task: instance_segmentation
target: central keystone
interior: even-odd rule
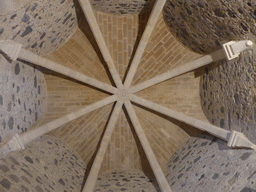
[[[118,96],[120,99],[125,100],[123,99],[128,99],[129,97],[129,92],[125,89],[119,89]]]

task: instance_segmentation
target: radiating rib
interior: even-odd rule
[[[118,97],[115,95],[114,95],[100,101],[94,103],[85,107],[84,108],[64,116],[53,121],[37,128],[25,133],[21,135],[20,135],[22,143],[25,145],[35,139],[53,130],[82,116],[86,114],[116,101]]]
[[[92,7],[89,0],[79,0],[80,4],[92,31],[97,42],[99,48],[104,59],[108,66],[110,72],[115,83],[118,88],[123,87],[122,82],[114,64],[113,60],[107,47],[104,39],[101,32],[96,19],[93,12]]]
[[[167,0],[158,0],[156,1],[150,16],[146,27],[140,40],[139,44],[132,62],[124,84],[125,87],[129,88],[136,72],[139,64],[141,60],[143,54],[148,42],[152,32],[155,25],[158,20],[160,14],[166,1]]]
[[[226,57],[223,50],[221,49],[200,58],[187,63],[183,65],[179,66],[153,78],[141,83],[134,86],[130,88],[131,93],[135,93],[142,90],[172,78],[178,76],[196,69],[209,64],[216,61],[226,58]]]
[[[183,114],[172,110],[162,106],[141,98],[134,95],[130,95],[130,100],[140,105],[160,113],[172,118],[176,119],[187,124],[199,129],[203,131],[205,131],[219,138],[228,142],[227,144],[229,147],[250,148],[256,150],[256,145],[253,143],[246,137],[240,132],[234,131],[236,130],[228,131],[223,129],[205,122],[196,119]]]
[[[215,136],[226,141],[229,141],[230,131],[225,130],[218,127],[202,121],[196,119],[183,114],[172,110],[167,108],[160,105],[136,96],[134,95],[130,95],[130,100],[140,105],[155,111],[162,114],[180,121],[197,128],[203,131],[206,131]]]
[[[150,164],[158,183],[161,190],[161,191],[166,192],[170,192],[172,191],[166,179],[158,162],[148,141],[144,132],[142,128],[135,112],[132,106],[130,101],[126,100],[124,103],[129,116],[131,121],[133,125],[137,135],[144,150],[148,160]]]
[[[21,48],[18,58],[36,65],[46,68],[50,70],[61,74],[71,78],[87,84],[97,88],[113,94],[117,92],[117,89],[114,87],[105,83],[99,81],[93,78],[87,76],[78,72],[61,65],[49,60],[35,54],[27,50]]]
[[[123,102],[122,100],[119,100],[116,105],[113,111],[105,132],[101,142],[100,147],[95,158],[92,166],[87,179],[85,185],[83,189],[83,192],[86,192],[93,191],[94,188],[97,180],[98,179],[98,175],[103,161],[104,156],[111,138],[113,132],[118,118],[122,108]]]

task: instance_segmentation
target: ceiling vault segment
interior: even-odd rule
[[[144,150],[148,160],[152,169],[161,191],[166,192],[170,192],[172,191],[166,179],[153,151],[142,128],[139,121],[137,116],[129,100],[125,100],[124,104],[127,111],[130,119],[132,123],[140,142]]]
[[[155,25],[158,20],[159,16],[162,11],[163,7],[165,4],[166,0],[157,0],[155,3],[155,4],[151,13],[145,29],[141,38],[135,54],[125,81],[124,86],[127,88],[129,88],[131,84],[138,67],[139,64],[148,42],[152,32]]]
[[[192,126],[203,131],[205,131],[223,140],[228,142],[228,146],[231,147],[244,147],[249,148],[256,149],[256,145],[255,145],[246,138],[242,133],[235,131],[228,131],[226,130],[213,125],[183,114],[172,110],[162,106],[163,105],[156,104],[152,102],[136,96],[131,94],[130,99],[130,100],[140,105],[155,111],[162,114],[180,121]]]
[[[105,42],[104,37],[103,37],[98,24],[91,5],[89,0],[79,0],[80,5],[87,20],[87,21],[89,24],[94,36],[98,46],[105,61],[108,66],[108,68],[114,81],[116,86],[119,88],[123,87],[121,79],[116,68],[114,64],[114,62],[108,49]]]
[[[46,124],[36,128],[28,132],[24,133],[20,135],[16,135],[9,141],[3,146],[0,149],[0,156],[4,154],[8,154],[9,152],[18,150],[23,149],[25,145],[29,143],[33,140],[47,133],[56,129],[61,126],[66,124],[82,116],[95,110],[105,106],[116,101],[119,98],[115,95],[114,95],[100,101],[94,103],[74,112],[52,121]]]
[[[202,57],[198,59],[192,61],[180,66],[175,67],[175,68],[168,71],[153,78],[136,85],[130,88],[131,93],[135,93],[152,86],[167,80],[178,76],[194,70],[201,67],[205,66],[213,62],[227,58],[226,57],[222,48],[218,50],[208,55]]]
[[[112,113],[105,132],[101,142],[100,145],[100,147],[95,158],[88,176],[84,187],[82,192],[86,192],[93,191],[93,190],[95,186],[102,163],[108,146],[117,121],[123,105],[123,101],[122,100],[118,100],[116,104]]]
[[[19,56],[19,59],[21,59],[37,65],[40,66],[41,66],[50,70],[61,74],[71,78],[87,84],[100,89],[109,93],[117,93],[117,89],[113,87],[112,86],[97,80],[93,78],[87,76],[74,70],[68,68],[62,65],[58,64],[54,62],[39,56],[31,52],[24,49],[21,49]]]
[[[20,59],[36,65],[45,68],[76,80],[107,92],[115,94],[118,90],[110,85],[107,84],[90,77],[71,69],[64,66],[56,63],[45,58],[35,54],[23,48],[21,48],[21,44],[17,43],[13,41],[0,41],[0,48],[4,53],[8,57],[12,60]]]

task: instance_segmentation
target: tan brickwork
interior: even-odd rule
[[[169,32],[161,16],[154,30],[135,76],[134,84],[145,81],[174,67],[190,61],[199,56],[190,52],[177,42]],[[96,79],[110,84],[105,68],[104,62],[86,22],[80,18],[79,23],[80,27],[72,38],[63,46],[47,57],[50,59]],[[138,25],[145,23],[144,17],[140,17],[133,15],[119,16],[95,12],[102,33],[121,78],[123,79],[135,45],[138,33],[141,35],[141,30]],[[195,78],[193,73],[189,73],[144,90],[136,94],[137,95],[157,103],[200,119],[205,119],[200,106],[199,89],[199,78]],[[107,97],[108,95],[68,79],[50,74],[46,75],[48,90],[48,113],[43,121],[47,122],[63,115]],[[92,158],[103,130],[105,127],[112,107],[109,105],[73,121],[50,133],[51,134],[65,141],[75,150],[76,150],[86,163],[90,166]],[[160,164],[164,172],[166,169],[166,164],[170,157],[179,146],[194,132],[179,127],[187,127],[175,121],[161,117],[152,113],[136,107],[136,113]],[[124,169],[139,169],[151,173],[145,162],[146,159],[137,137],[134,138],[134,131],[130,124],[127,120],[124,112],[122,111],[116,124],[114,133],[112,137],[104,159],[100,173],[117,168]]]
[[[158,75],[181,64],[183,64],[194,59],[199,57],[199,55],[194,53],[190,51],[184,47],[172,36],[167,27],[163,19],[162,14],[160,14],[160,18],[155,27],[150,38],[147,46],[144,53],[140,64],[136,73],[132,84],[134,85],[149,79]]]
[[[139,107],[135,107],[136,112],[139,118],[140,122],[152,148],[164,173],[166,170],[166,166],[172,154],[189,138],[191,134],[195,134],[200,133],[196,129],[172,119],[171,118],[167,118],[161,115],[153,113]]]
[[[135,134],[130,127],[130,126],[125,115],[124,111],[122,111],[120,115],[117,123],[115,127],[115,131],[112,136],[109,147],[108,148],[104,159],[102,164],[101,173],[112,169],[130,169],[130,168],[142,170],[140,155],[139,152],[139,146],[137,146],[136,141],[138,141]]]
[[[90,113],[71,122],[50,133],[52,135],[62,139],[64,141],[76,151],[78,152],[78,153],[88,166],[89,165],[93,155],[96,150],[98,143],[104,129],[111,110],[113,105],[109,105]]]
[[[137,93],[136,95],[146,99],[174,110],[185,114],[192,117],[202,120],[207,121],[202,110],[200,102],[199,85],[200,77],[195,78],[194,72],[190,72],[181,76],[176,77],[159,84],[146,89]]]
[[[110,82],[104,66],[99,58],[100,56],[94,49],[87,37],[82,30],[78,29],[74,35],[72,37],[66,44],[56,51],[47,56],[47,58],[72,69],[101,81],[110,84]]]
[[[83,107],[105,98],[109,95],[108,94],[100,92],[92,88],[90,88],[82,84],[63,78],[50,75],[46,75],[46,79],[48,94],[48,110],[43,121],[46,123],[70,113]]]
[[[125,16],[121,16],[106,14],[99,12],[95,12],[95,15],[104,38],[113,60],[117,69],[122,80],[124,76],[132,54],[136,40],[138,31],[138,16],[134,15]]]

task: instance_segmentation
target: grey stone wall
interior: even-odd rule
[[[62,45],[76,30],[78,26],[77,23],[75,8],[72,0],[57,0],[53,1],[45,0],[35,0],[30,3],[19,9],[17,11],[2,15],[0,14],[0,40],[13,40],[22,44],[24,48],[26,48],[38,54],[43,55],[53,51]]]
[[[224,42],[235,40],[243,39],[246,33],[250,32],[256,35],[256,0],[245,0],[241,1],[235,0],[185,0],[187,1],[179,0],[168,0],[164,8],[164,18],[172,34],[184,45],[193,51],[202,54],[206,54],[214,51]]]
[[[33,123],[39,120],[43,115],[46,110],[47,103],[46,98],[46,85],[43,73],[42,73],[33,66],[25,64],[26,63],[20,61],[14,62],[10,62],[5,59],[1,54],[0,57],[0,120],[0,143],[5,139],[12,137],[15,133],[19,133],[27,131]]]
[[[93,8],[97,10],[105,13],[120,14],[138,14],[151,3],[155,2],[153,1],[155,0],[113,0],[109,1],[103,0],[91,0],[91,5],[92,3]]]
[[[167,179],[171,187],[174,192],[220,192],[224,191],[231,192],[251,192],[256,191],[256,166],[255,162],[256,154],[255,150],[243,149],[232,149],[228,148],[226,142],[223,141],[211,136],[206,135],[202,135],[198,137],[191,137],[171,158],[168,164],[167,173]]]
[[[213,124],[228,130],[235,130],[243,132],[250,140],[256,143],[256,131],[255,127],[256,119],[256,75],[255,77],[256,71],[256,59],[252,54],[250,50],[241,54],[240,58],[227,62],[225,59],[206,68],[206,73],[201,77],[200,86],[201,106],[208,120]]]
[[[112,171],[106,172],[101,175],[98,179],[95,187],[94,192],[104,192],[108,191],[117,192],[127,191],[138,192],[155,192],[160,191],[159,189],[155,188],[153,184],[152,183],[142,171],[138,170],[114,170]]]
[[[85,172],[85,166],[82,160],[67,146],[60,140],[48,136],[44,136],[33,141],[22,151],[13,153],[8,157],[0,159],[0,192],[17,192],[21,191],[26,192],[54,192],[52,191],[60,192],[77,192],[81,190]]]

